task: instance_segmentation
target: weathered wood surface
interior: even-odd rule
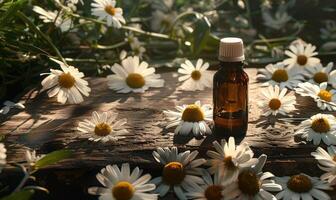
[[[91,94],[82,105],[60,105],[53,99],[47,98],[46,94],[33,91],[27,94],[22,100],[26,104],[26,109],[9,117],[0,119],[0,133],[6,135],[5,143],[8,150],[8,162],[24,161],[24,150],[29,149],[36,149],[39,154],[47,153],[51,151],[65,148],[73,150],[75,153],[73,158],[50,167],[49,169],[58,170],[68,170],[75,169],[79,170],[98,169],[108,164],[128,162],[141,167],[148,171],[158,172],[159,168],[152,157],[152,151],[158,147],[177,146],[182,150],[191,149],[199,150],[203,156],[210,147],[213,140],[211,136],[201,140],[177,137],[173,135],[174,128],[168,130],[164,129],[165,118],[162,111],[166,109],[173,109],[177,105],[193,103],[196,99],[204,103],[212,104],[212,88],[199,92],[187,92],[178,90],[177,74],[173,72],[161,74],[166,82],[164,88],[152,89],[143,94],[119,94],[107,88],[106,78],[88,78],[92,90]],[[261,117],[261,111],[257,105],[260,93],[260,84],[255,81],[257,69],[247,69],[250,79],[250,87],[249,96],[250,100],[249,119],[249,127],[247,135],[244,140],[250,144],[258,157],[262,152],[268,155],[268,161],[265,168],[279,176],[302,172],[318,177],[322,172],[318,169],[316,161],[309,154],[318,147],[310,143],[306,144],[299,138],[294,138],[293,133],[299,121],[292,123],[278,121],[273,124],[269,122],[269,118]],[[92,111],[108,111],[109,109],[118,112],[120,117],[128,118],[127,128],[129,132],[126,138],[120,140],[116,143],[109,143],[105,144],[91,142],[84,138],[79,137],[75,129],[79,121],[91,116]],[[298,118],[307,118],[314,114],[320,112],[313,100],[297,96],[297,105],[298,111],[292,115]],[[93,173],[90,179],[94,179]]]

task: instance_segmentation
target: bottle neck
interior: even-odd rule
[[[244,61],[232,62],[228,62],[220,61],[220,64],[219,65],[221,69],[226,70],[242,70],[245,64]]]

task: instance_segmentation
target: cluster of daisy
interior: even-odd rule
[[[335,173],[336,163],[333,159],[336,152],[335,148],[330,149],[331,153],[329,154],[322,149],[318,149],[317,152],[312,153],[319,161],[323,170],[328,171],[320,179],[316,177],[311,177],[305,174],[298,174],[288,177],[277,177],[269,172],[263,172],[263,168],[268,156],[263,154],[258,158],[254,158],[254,155],[248,144],[244,143],[236,146],[234,139],[231,137],[227,143],[224,139],[219,144],[217,141],[213,143],[215,151],[209,150],[207,153],[210,159],[197,158],[199,151],[191,151],[179,152],[176,147],[157,148],[153,153],[154,160],[161,165],[161,176],[151,179],[151,175],[147,174],[143,175],[142,170],[137,167],[131,171],[129,164],[125,162],[120,168],[116,165],[109,165],[102,169],[97,175],[97,180],[105,187],[89,187],[88,192],[94,195],[100,195],[100,199],[125,200],[153,200],[159,197],[163,197],[170,192],[174,193],[178,199],[183,200],[191,199],[218,200],[259,199],[259,200],[294,199],[303,200],[315,198],[321,200],[330,200],[330,197],[323,190],[332,190],[331,183],[336,182],[336,177]],[[211,166],[207,169],[201,168],[203,166]]]
[[[261,107],[265,110],[269,110],[265,113],[275,115],[278,113],[285,114],[295,110],[294,103],[295,105],[295,97],[293,93],[286,95],[287,89],[293,90],[298,94],[302,96],[307,96],[312,98],[317,102],[317,106],[322,110],[336,111],[336,70],[333,70],[333,63],[323,66],[318,58],[316,58],[317,52],[315,52],[316,47],[310,44],[306,44],[302,42],[298,42],[291,45],[288,50],[285,51],[286,55],[289,57],[282,62],[267,65],[264,69],[259,70],[257,77],[257,79],[264,82],[262,86],[270,86],[262,92],[265,101],[261,102]]]
[[[107,76],[108,83],[108,87],[120,93],[127,93],[131,92],[138,93],[143,93],[149,88],[163,87],[164,83],[159,74],[155,74],[155,68],[149,67],[147,62],[141,61],[139,57],[135,56],[130,56],[123,59],[120,64],[116,63],[110,68],[114,74]],[[77,104],[84,101],[83,96],[88,96],[91,90],[88,86],[88,82],[82,78],[85,76],[76,68],[58,60],[51,59],[60,65],[61,70],[51,69],[47,76],[42,82],[42,91],[47,90],[48,96],[51,97],[57,96],[57,101],[63,104],[67,102]],[[189,105],[176,106],[177,111],[166,110],[164,112],[169,120],[167,128],[177,126],[175,133],[185,135],[192,133],[196,136],[203,136],[212,133],[207,123],[212,120],[212,107],[207,104],[202,105],[198,100],[194,103]],[[121,138],[127,131],[123,126],[127,120],[123,119],[117,120],[118,113],[108,112],[99,113],[93,111],[91,120],[87,119],[79,123],[77,130],[85,136],[89,136],[89,140],[106,142],[109,141],[115,141]],[[182,64],[178,71],[181,75],[178,80],[183,82],[180,89],[187,90],[202,90],[207,87],[211,87],[212,75],[208,70],[209,64],[204,62],[199,58],[195,66],[188,60]]]
[[[123,55],[120,64],[116,63],[111,67],[109,67],[114,74],[107,76],[108,84],[109,88],[119,93],[127,93],[131,92],[138,93],[142,93],[151,88],[163,87],[164,81],[159,74],[155,74],[155,68],[149,66],[147,62],[143,61],[137,56],[129,56]],[[71,104],[78,104],[84,101],[83,96],[89,96],[91,90],[88,83],[84,78],[84,74],[76,68],[58,60],[52,58],[50,59],[60,65],[61,70],[55,69],[50,69],[50,73],[46,73],[41,75],[48,75],[42,82],[42,91],[46,90],[49,97],[57,96],[57,101],[63,104],[67,102]],[[185,135],[192,133],[196,136],[203,136],[212,133],[206,121],[212,121],[212,109],[210,105],[206,104],[202,105],[198,100],[194,103],[189,105],[176,106],[177,111],[166,110],[164,113],[169,120],[167,128],[177,126],[175,133]],[[85,135],[89,134],[89,139],[93,141],[100,141],[105,142],[110,141],[114,141],[120,138],[119,136],[128,132],[122,127],[126,123],[126,119],[116,120],[117,113],[102,112],[104,113],[93,112],[91,120],[86,120],[80,123],[77,130]],[[203,90],[208,87],[212,87],[212,73],[208,71],[209,63],[205,62],[201,59],[198,59],[195,65],[190,61],[186,60],[177,71],[182,75],[177,79],[182,82],[180,89],[188,91],[197,90]]]
[[[36,6],[33,7],[33,11],[39,14],[39,18],[45,23],[54,23],[55,26],[61,29],[62,33],[68,31],[73,27],[73,22],[70,15],[69,17],[69,12],[77,10],[77,4],[79,3],[84,4],[84,2],[79,0],[63,0],[65,1],[56,0],[55,3],[60,8],[59,10],[51,11],[43,9],[42,7]],[[92,14],[97,17],[101,20],[106,20],[107,25],[115,27],[120,28],[122,24],[125,24],[126,22],[123,16],[123,9],[116,7],[116,0],[96,0],[91,4],[92,8]]]
[[[127,93],[131,92],[138,93],[142,93],[151,88],[164,87],[164,81],[159,74],[155,74],[155,67],[149,67],[148,63],[140,60],[140,57],[136,56],[129,56],[123,51],[125,54],[121,58],[121,63],[115,63],[112,67],[108,67],[114,74],[107,76],[108,83],[108,87],[120,93]],[[88,82],[84,78],[84,74],[74,67],[64,62],[52,58],[50,59],[58,64],[62,70],[50,69],[50,73],[45,73],[41,75],[48,75],[42,82],[42,91],[48,90],[48,96],[51,97],[57,96],[57,101],[63,104],[67,102],[71,104],[78,104],[84,101],[83,96],[88,96],[91,90],[88,86]],[[191,91],[198,90],[203,90],[208,87],[212,87],[212,73],[207,70],[209,67],[209,63],[205,62],[201,59],[198,59],[195,67],[192,62],[188,60],[184,63],[182,63],[178,71],[181,75],[178,79],[181,83],[181,90]]]
[[[128,93],[130,92],[141,93],[145,92],[148,88],[163,87],[164,81],[159,74],[155,74],[155,68],[151,67],[148,67],[148,63],[144,61],[140,62],[140,58],[137,56],[130,56],[122,59],[121,64],[116,63],[110,68],[114,74],[107,77],[108,81],[109,88],[114,90],[120,93]],[[209,67],[209,63],[205,62],[201,59],[198,59],[195,66],[191,61],[187,60],[180,65],[182,66],[178,69],[178,73],[182,75],[177,79],[182,83],[179,89],[187,91],[203,90],[208,87],[212,87],[212,74],[207,70]]]
[[[261,85],[269,86],[261,91],[262,100],[258,103],[265,116],[271,115],[275,116],[279,114],[284,116],[296,110],[295,106],[296,102],[295,92],[304,97],[311,97],[316,103],[321,110],[336,111],[336,70],[333,70],[333,63],[323,66],[318,58],[316,58],[315,46],[301,42],[294,42],[285,53],[289,57],[282,62],[267,65],[265,68],[258,71],[257,79],[265,82]],[[300,136],[308,141],[312,141],[317,146],[322,140],[326,145],[336,144],[336,131],[335,127],[336,119],[333,115],[319,113],[304,121],[300,124],[295,134]]]
[[[73,21],[69,15],[68,16],[68,12],[75,11],[77,10],[77,4],[82,3],[80,4],[84,4],[82,0],[55,0],[56,7],[57,6],[61,8],[58,10],[46,10],[43,8],[39,6],[34,6],[32,10],[38,14],[39,14],[39,18],[45,23],[50,23],[54,24],[55,27],[59,28],[62,32],[66,32],[70,31],[73,26]]]
[[[77,11],[77,4],[84,4],[84,1],[74,0],[66,0],[62,1],[58,0],[54,2],[59,9],[52,11],[46,10],[39,6],[34,6],[33,11],[39,14],[39,18],[45,23],[53,23],[55,27],[59,28],[63,32],[67,32],[74,28],[74,24],[71,17],[73,12]],[[107,26],[119,29],[127,22],[123,16],[123,9],[116,6],[117,2],[114,0],[94,0],[91,4],[92,10],[91,8],[92,15],[98,17],[98,20],[105,21]],[[143,43],[138,40],[139,39],[132,34],[134,33],[126,33],[126,42],[128,42],[133,53],[141,58],[146,49],[144,47]]]

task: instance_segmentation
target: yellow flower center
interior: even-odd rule
[[[223,163],[224,161],[224,165],[227,169],[231,169],[232,170],[236,168],[235,164],[233,163],[232,158],[231,156],[228,156],[224,158]]]
[[[278,99],[274,98],[275,99],[271,99],[269,102],[269,108],[273,110],[278,110],[281,106],[281,101]]]
[[[105,13],[106,11],[109,15],[114,16],[116,13],[116,8],[112,7],[114,6],[108,5],[105,7]]]
[[[312,122],[311,128],[316,132],[321,133],[325,133],[329,132],[331,128],[328,120],[324,118],[319,118],[321,119],[317,119]]]
[[[256,195],[260,190],[260,182],[255,172],[254,172],[250,170],[246,170],[242,172],[241,172],[238,177],[238,186],[242,193],[252,196]]]
[[[198,122],[204,120],[204,114],[200,107],[198,105],[192,104],[186,107],[182,114],[182,119],[183,121],[192,122]]]
[[[321,90],[318,95],[321,99],[325,101],[330,102],[332,101],[332,93],[326,90]]]
[[[69,73],[64,73],[59,76],[58,78],[59,86],[64,88],[68,88],[68,89],[74,86],[75,84],[75,78],[68,72]]]
[[[144,77],[140,74],[136,73],[130,73],[126,79],[126,81],[127,85],[131,88],[141,88],[145,85],[145,81]]]
[[[94,131],[97,136],[106,136],[110,134],[112,130],[111,126],[105,123],[99,123],[101,124],[97,124],[95,127]]]
[[[308,192],[312,189],[313,185],[311,181],[307,176],[303,175],[295,175],[291,177],[287,183],[287,187],[291,190],[297,193],[304,193]]]
[[[279,69],[275,71],[272,76],[272,80],[273,80],[279,83],[282,82],[286,82],[288,79],[289,78],[288,75],[287,71],[283,69]]]
[[[313,78],[313,79],[315,82],[321,84],[319,83],[327,82],[328,80],[328,75],[326,73],[322,72],[319,72],[315,74]]]
[[[334,156],[333,157],[333,161],[336,162],[336,155]]]
[[[119,181],[112,189],[112,193],[113,197],[117,200],[130,200],[132,198],[135,191],[134,187],[129,182],[123,181]]]
[[[170,185],[175,185],[179,184],[184,180],[185,176],[184,168],[182,164],[179,162],[170,162],[164,166],[163,172],[163,176],[162,177],[164,182]]]
[[[307,56],[303,55],[298,55],[297,58],[297,63],[300,65],[305,65],[306,64],[308,60]]]
[[[199,80],[201,77],[201,72],[198,70],[194,70],[191,74],[192,79],[195,80]]]
[[[212,185],[208,187],[207,187],[204,193],[204,197],[205,196],[207,200],[221,200],[223,197],[222,193],[223,187],[219,185]]]

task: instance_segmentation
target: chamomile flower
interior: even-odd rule
[[[194,136],[200,136],[208,134],[211,134],[211,130],[205,121],[212,121],[212,115],[213,111],[211,106],[207,104],[202,105],[200,101],[197,101],[193,104],[179,106],[175,106],[177,111],[166,110],[164,113],[169,121],[167,123],[166,129],[177,126],[175,130],[175,134],[187,135],[192,132]]]
[[[333,115],[325,114],[316,114],[309,119],[305,120],[300,124],[298,129],[295,133],[295,135],[299,135],[303,138],[304,138],[308,141],[313,141],[313,144],[316,145],[320,144],[321,140],[327,145],[335,145],[336,143],[336,120],[334,116]]]
[[[318,85],[324,82],[326,82],[330,84],[331,85],[335,85],[336,83],[336,70],[332,71],[333,67],[333,62],[331,62],[326,66],[324,68],[322,64],[318,64],[314,66],[307,68],[306,67],[305,77],[306,75],[309,79],[309,82]]]
[[[280,89],[285,88],[292,89],[296,87],[300,83],[305,80],[302,74],[300,69],[296,68],[292,68],[284,67],[286,66],[282,63],[277,63],[275,64],[270,64],[265,67],[265,69],[262,69],[258,70],[257,79],[258,80],[264,82],[262,85],[263,86],[275,85],[279,85]]]
[[[314,99],[315,102],[317,102],[317,106],[322,110],[336,111],[336,90],[332,89],[331,90],[327,89],[328,85],[327,82],[324,82],[319,85],[317,85],[307,82],[303,83],[298,84],[298,88],[295,89],[296,92],[302,96],[308,96]]]
[[[84,0],[55,0],[56,6],[58,3],[59,7],[61,7],[65,10],[69,12],[76,11],[77,9],[77,4],[82,3],[80,4],[84,4],[83,1]]]
[[[274,116],[278,114],[285,115],[290,112],[295,110],[296,98],[294,94],[288,93],[287,92],[287,88],[285,88],[281,90],[280,89],[278,85],[273,86],[270,86],[266,89],[262,89],[261,93],[262,95],[262,101],[259,102],[259,106],[262,110],[263,115],[267,116],[271,115],[275,115]]]
[[[132,49],[133,55],[138,56],[140,58],[142,58],[144,53],[146,52],[146,49],[141,42],[137,41],[139,42],[134,42],[134,43],[130,45],[131,49]]]
[[[327,148],[328,152],[323,149],[324,148],[318,147],[316,151],[317,152],[312,152],[311,155],[317,160],[319,164],[318,167],[322,170],[326,172],[326,173],[321,176],[321,179],[326,181],[331,185],[336,185],[336,148],[335,146],[331,146]]]
[[[135,43],[139,43],[139,39],[131,32],[128,32],[124,35],[126,36],[125,41],[129,43],[130,46],[134,45]]]
[[[84,121],[79,122],[77,129],[81,134],[88,135],[90,141],[99,142],[97,141],[106,142],[110,141],[114,142],[118,140],[119,139],[124,138],[123,134],[129,133],[128,132],[124,127],[124,125],[128,122],[125,118],[117,120],[118,114],[110,111],[108,112],[103,112],[99,113],[95,111],[94,111],[90,120],[88,119],[82,120]]]
[[[213,75],[207,70],[209,67],[209,63],[205,62],[201,59],[198,59],[195,67],[192,62],[188,60],[181,64],[181,68],[178,69],[178,72],[182,75],[178,78],[179,82],[183,82],[182,86],[181,84],[181,89],[184,90],[188,91],[203,90],[206,88],[208,88],[212,87],[212,81]]]
[[[1,172],[3,168],[6,164],[6,157],[7,157],[6,153],[7,151],[4,144],[2,143],[0,143],[0,172]]]
[[[112,26],[117,28],[121,28],[122,24],[125,24],[126,22],[123,16],[123,12],[122,8],[120,8],[116,7],[116,1],[114,0],[95,0],[93,1],[95,2],[91,3],[92,9],[92,13],[93,15],[98,17],[99,20],[103,20],[106,19],[107,23],[108,26]]]
[[[61,70],[50,69],[50,73],[45,73],[48,75],[41,83],[43,87],[42,91],[48,90],[48,96],[53,97],[57,95],[57,101],[63,104],[67,102],[71,104],[78,104],[84,101],[82,95],[88,96],[91,90],[88,86],[88,82],[84,78],[84,74],[74,67],[52,58],[50,59],[60,65]],[[43,75],[45,74],[40,74]]]
[[[225,200],[231,200],[235,199],[244,200],[256,199],[261,200],[276,200],[275,196],[270,192],[278,192],[282,190],[282,186],[278,184],[273,180],[276,177],[272,173],[268,172],[262,172],[262,169],[266,161],[267,156],[263,154],[258,159],[258,163],[254,166],[250,168],[246,168],[241,170],[236,181],[226,186],[223,193],[224,193]]]
[[[88,190],[89,193],[93,195],[100,195],[99,199],[102,200],[157,200],[159,195],[150,193],[155,189],[155,185],[150,183],[151,175],[148,174],[142,175],[142,170],[137,167],[131,171],[128,163],[124,163],[119,170],[118,165],[109,165],[104,168],[96,175],[97,179],[104,187],[90,187]]]
[[[44,157],[44,155],[36,155],[36,151],[34,150],[32,151],[26,150],[25,155],[26,160],[29,166],[34,166],[36,162],[40,160],[40,159]]]
[[[15,103],[11,101],[6,101],[2,104],[5,106],[0,109],[0,114],[4,114],[4,115],[8,113],[12,108],[23,109],[26,107],[21,103]]]
[[[174,21],[177,16],[176,12],[170,11],[172,12],[166,13],[160,10],[155,10],[152,15],[151,25],[151,29],[154,31],[163,32],[170,29],[173,24]]]
[[[218,172],[220,177],[224,180],[224,184],[230,183],[237,179],[239,174],[239,171],[243,168],[249,167],[257,163],[258,159],[252,157],[254,154],[250,148],[247,143],[243,143],[237,146],[235,144],[235,139],[232,137],[230,137],[228,142],[222,140],[220,145],[217,141],[213,142],[213,145],[216,151],[208,151],[207,154],[210,158],[207,163],[211,166],[208,170],[213,174]]]
[[[189,187],[187,192],[186,195],[188,199],[205,200],[223,200],[224,198],[223,194],[224,186],[221,179],[219,178],[218,173],[214,174],[214,179],[207,170],[203,170],[202,172],[202,176],[204,183],[203,185],[194,184],[190,187]]]
[[[262,17],[264,21],[264,25],[275,30],[279,30],[283,29],[288,22],[292,19],[292,17],[288,15],[287,11],[284,8],[281,7],[280,6],[273,16],[271,13],[269,8],[263,8]]]
[[[330,75],[331,80],[329,82],[335,90],[336,88],[336,70],[334,70],[330,73],[329,77]]]
[[[148,88],[153,87],[163,87],[165,81],[159,78],[162,77],[158,74],[155,74],[155,69],[152,67],[148,67],[148,63],[144,61],[140,62],[140,58],[137,56],[132,57],[130,56],[121,61],[121,65],[117,64],[117,63],[112,66],[112,70],[115,74],[107,76],[109,88],[115,90],[119,93],[128,93],[130,92],[141,93],[145,92]]]
[[[146,51],[146,50],[143,43],[139,41],[140,40],[136,37],[134,35],[132,32],[128,32],[130,33],[126,33],[126,36],[125,41],[128,42],[131,48],[133,55],[138,56],[139,56],[141,59],[143,55]]]
[[[300,38],[298,38],[294,40],[290,43],[290,46],[294,46],[303,45],[304,47],[308,45],[308,43]]]
[[[196,184],[202,184],[203,180],[198,176],[200,174],[201,170],[200,166],[207,161],[204,159],[195,159],[199,153],[196,151],[186,151],[182,153],[178,153],[178,149],[176,147],[168,148],[159,148],[153,152],[154,159],[163,166],[162,176],[153,179],[152,182],[158,186],[155,192],[159,193],[160,197],[164,197],[171,188],[180,200],[186,200],[187,198],[184,190],[187,190],[191,185]]]
[[[68,31],[71,27],[72,26],[72,22],[71,18],[67,17],[62,11],[59,15],[58,12],[59,11],[48,11],[38,6],[34,6],[32,10],[38,14],[39,14],[39,18],[45,23],[54,23],[56,27],[60,28],[61,31],[64,32]]]
[[[316,47],[311,44],[304,45],[304,44],[297,43],[296,45],[292,45],[288,48],[291,50],[286,50],[285,53],[289,58],[285,59],[283,62],[290,67],[302,67],[302,68],[315,66],[316,65],[320,63],[319,59],[315,57],[314,57],[319,53],[315,52]]]
[[[329,200],[331,199],[328,194],[321,190],[332,190],[328,183],[325,182],[316,177],[311,177],[305,174],[301,173],[301,174],[294,175],[290,177],[280,177],[276,179],[277,183],[278,183],[282,186],[283,190],[275,196],[278,200],[282,199],[286,200],[290,199],[303,200],[311,200],[314,198],[320,200]]]

